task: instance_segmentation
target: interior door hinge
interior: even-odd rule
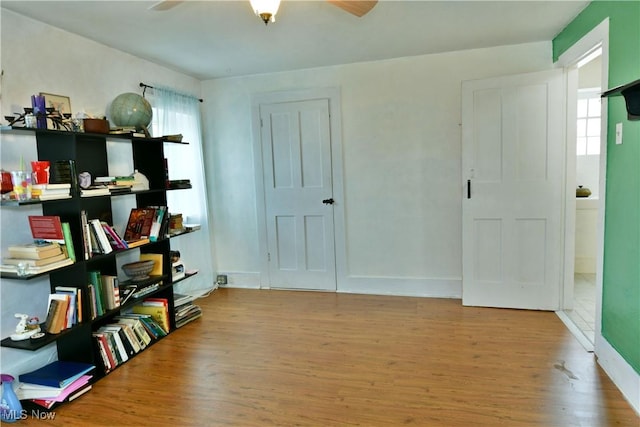
[[[263,120],[264,119],[260,118],[260,126],[263,127]]]
[[[271,257],[269,252],[267,255],[268,262],[272,261],[271,260]]]

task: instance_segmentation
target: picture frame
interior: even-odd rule
[[[57,111],[59,111],[62,115],[67,114],[72,114],[70,99],[68,96],[59,95],[48,93],[40,92],[40,95],[45,97],[45,105],[47,108],[52,107]]]

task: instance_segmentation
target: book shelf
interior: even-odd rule
[[[34,135],[38,160],[60,161],[74,160],[77,172],[88,171],[93,177],[108,176],[107,142],[131,144],[133,168],[146,176],[149,181],[149,189],[81,198],[79,188],[72,183],[71,198],[53,200],[1,201],[1,209],[19,209],[23,206],[42,205],[42,215],[54,215],[69,223],[76,256],[76,263],[55,270],[24,276],[3,272],[0,277],[11,280],[27,280],[48,275],[51,293],[55,292],[56,286],[73,286],[81,288],[82,300],[82,322],[57,334],[46,333],[44,337],[36,340],[12,341],[9,336],[0,341],[0,346],[29,351],[35,351],[55,342],[59,360],[90,363],[96,366],[94,381],[100,379],[110,371],[103,366],[97,346],[92,334],[102,327],[114,321],[117,316],[128,312],[143,300],[150,297],[166,299],[168,304],[170,333],[176,329],[171,268],[171,238],[193,232],[188,231],[162,236],[156,240],[135,248],[115,250],[107,254],[95,254],[87,259],[83,257],[84,240],[82,226],[81,211],[86,212],[88,218],[96,218],[113,225],[114,208],[111,201],[117,197],[134,196],[136,207],[167,206],[167,191],[190,191],[185,188],[167,188],[164,143],[189,144],[161,138],[139,138],[128,135],[114,135],[70,132],[66,131],[16,128],[9,130],[2,129],[2,133],[17,133]],[[118,276],[118,257],[135,249],[143,253],[162,254],[162,275],[153,276],[142,282],[138,282],[140,287],[158,284],[152,291],[139,297],[133,297],[114,309],[108,310],[92,319],[89,303],[88,275],[90,271],[98,271],[104,275]],[[190,274],[176,281],[186,280],[194,274]],[[128,283],[122,280],[121,285]]]

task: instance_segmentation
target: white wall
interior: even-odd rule
[[[140,93],[139,82],[169,86],[186,93],[199,94],[200,82],[195,79],[132,56],[13,13],[1,8],[1,64],[4,75],[1,88],[0,116],[6,124],[3,116],[22,111],[22,107],[30,106],[30,95],[42,92],[66,95],[70,97],[73,112],[84,110],[93,114],[104,115],[111,100],[124,91]],[[44,320],[49,289],[48,277],[28,281],[0,280],[1,303],[0,322],[0,335],[4,338],[13,332],[17,323],[13,313],[24,312]],[[32,208],[4,208],[0,211],[2,256],[7,245],[28,241],[31,237],[26,220],[26,215],[42,215],[41,207],[37,206]],[[55,343],[35,353],[4,348],[0,348],[0,372],[16,375],[41,365],[56,358]],[[0,166],[6,169],[18,168],[21,155],[27,163],[37,157],[33,136],[2,135]],[[117,173],[127,173],[128,167]],[[205,242],[209,241],[208,236],[203,236]]]
[[[552,67],[550,42],[456,52],[273,74],[203,81],[203,96],[206,101],[205,127],[207,131],[205,151],[218,271],[228,273],[234,286],[257,286],[262,254],[258,254],[258,236],[256,222],[256,196],[252,147],[251,96],[257,93],[324,87],[339,87],[342,99],[342,132],[346,229],[347,276],[338,278],[338,291],[461,297],[461,199],[460,84],[467,80],[548,69]]]

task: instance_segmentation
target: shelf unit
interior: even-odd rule
[[[82,289],[82,318],[86,320],[58,334],[46,334],[43,338],[36,340],[13,341],[8,337],[0,341],[2,347],[33,351],[55,342],[59,360],[90,363],[96,366],[94,381],[106,375],[99,352],[92,333],[102,326],[112,322],[114,317],[129,310],[146,297],[167,298],[170,321],[170,333],[176,329],[173,298],[173,284],[171,276],[170,238],[189,233],[184,232],[164,237],[133,249],[115,250],[108,254],[95,255],[85,260],[83,256],[83,240],[81,211],[85,211],[88,218],[97,218],[113,225],[112,198],[128,195],[135,195],[136,207],[157,206],[167,206],[167,191],[180,191],[185,189],[168,189],[166,183],[164,143],[183,144],[189,143],[166,140],[162,138],[138,138],[127,135],[116,135],[81,133],[62,131],[17,128],[1,132],[6,133],[34,133],[38,160],[75,160],[77,172],[88,171],[94,176],[108,176],[107,140],[131,144],[134,168],[146,176],[149,181],[149,190],[139,191],[92,197],[80,197],[78,188],[71,188],[72,198],[43,201],[2,201],[2,207],[11,209],[26,205],[42,204],[42,215],[56,215],[70,225],[77,260],[74,264],[44,273],[19,277],[13,273],[2,273],[2,279],[27,280],[48,275],[52,293],[56,286],[74,286]],[[150,278],[146,284],[161,283],[160,287],[145,295],[128,301],[116,309],[106,311],[103,315],[91,319],[88,286],[88,272],[97,270],[102,274],[118,276],[116,259],[122,254],[137,249],[142,253],[163,254],[162,276]],[[193,273],[175,282],[188,279]]]

